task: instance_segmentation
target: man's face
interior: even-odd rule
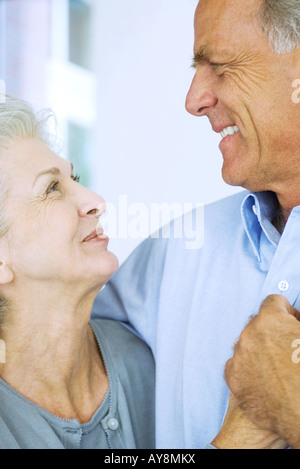
[[[234,0],[200,0],[195,14],[195,42],[194,49],[196,73],[187,97],[186,106],[188,111],[197,116],[207,115],[215,132],[221,133],[220,149],[224,160],[222,172],[224,179],[228,184],[242,186],[253,191],[270,190],[279,193],[300,180],[300,106],[292,102],[293,91],[292,84],[295,79],[300,78],[300,57],[299,48],[288,54],[277,55],[273,52],[266,37],[260,32],[257,16],[262,0],[249,0],[245,3]],[[234,134],[225,136],[228,132]]]

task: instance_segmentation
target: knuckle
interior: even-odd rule
[[[262,303],[259,314],[269,312],[275,313],[273,312],[277,310],[287,309],[289,307],[289,303],[287,299],[282,295],[278,294],[274,294],[267,296],[263,302]]]
[[[289,311],[290,305],[288,301],[284,296],[280,295],[271,295],[266,298],[262,304],[261,308],[257,317],[255,324],[256,331],[261,333],[266,334],[281,328],[282,323],[286,322],[287,312]]]
[[[270,295],[269,295],[263,300],[262,305],[263,306],[274,305],[272,304],[279,302],[282,297],[282,295],[276,294],[272,294]]]
[[[236,375],[234,371],[234,358],[230,358],[227,362],[225,366],[225,371],[224,376],[225,374],[225,380],[229,388],[234,394],[238,393],[239,389],[238,384],[238,380],[236,379]]]
[[[230,383],[232,377],[233,359],[234,358],[232,358],[228,360],[225,366],[225,379],[227,383],[227,384],[231,384]]]
[[[237,353],[242,350],[246,349],[248,345],[251,340],[252,332],[252,327],[246,327],[241,333],[236,351]]]

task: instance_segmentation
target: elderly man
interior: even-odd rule
[[[197,250],[187,250],[185,238],[150,238],[139,246],[98,297],[94,306],[94,315],[109,316],[128,323],[152,348],[157,363],[157,448],[204,448],[211,442],[217,448],[267,448],[300,447],[298,390],[300,385],[300,364],[292,357],[300,336],[299,310],[300,306],[300,253],[299,244],[300,222],[300,139],[299,135],[300,107],[292,98],[294,81],[300,77],[300,9],[298,0],[250,0],[243,2],[232,0],[200,0],[195,14],[194,79],[186,101],[187,110],[196,116],[207,116],[214,131],[221,134],[220,149],[224,160],[222,174],[226,183],[243,187],[246,191],[205,207],[204,246]],[[197,211],[190,215],[195,222]]]

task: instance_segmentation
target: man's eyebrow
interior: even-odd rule
[[[221,47],[220,49],[214,51],[211,49],[206,45],[204,45],[199,48],[195,53],[193,58],[192,67],[197,69],[197,65],[201,65],[205,62],[211,63],[209,62],[214,62],[216,59],[224,61],[227,63],[231,59],[232,55],[230,51],[230,50]]]
[[[207,46],[202,46],[196,51],[193,58],[192,67],[195,67],[200,64],[204,62],[209,60],[209,56],[210,56],[209,50]]]
[[[53,175],[60,175],[61,173],[61,172],[58,167],[53,167],[46,170],[44,170],[38,173],[34,180],[33,185],[34,186],[39,177],[50,174]],[[71,163],[70,162],[71,174],[73,174],[73,164]]]

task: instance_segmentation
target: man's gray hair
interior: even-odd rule
[[[259,22],[262,28],[263,33],[265,33],[269,39],[272,49],[278,54],[291,52],[292,50],[300,45],[300,0],[263,0],[259,14]]]

